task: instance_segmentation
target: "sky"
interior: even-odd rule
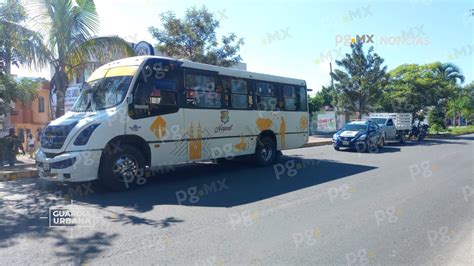
[[[204,4],[220,21],[220,27],[217,33],[218,37],[232,32],[244,39],[245,44],[239,52],[249,71],[307,80],[308,88],[313,89],[313,93],[330,84],[329,67],[330,61],[336,69],[334,62],[350,52],[349,41],[357,36],[366,35],[366,47],[373,46],[377,54],[384,58],[388,71],[402,64],[423,64],[437,61],[454,63],[462,69],[468,83],[474,80],[473,67],[473,49],[474,1],[466,0],[439,1],[433,0],[375,1],[336,1],[282,0],[257,1],[241,0],[207,0],[95,0],[101,24],[100,36],[118,35],[131,42],[146,41],[157,44],[148,31],[149,26],[161,27],[160,14],[167,11],[172,11],[179,17],[183,17],[186,9],[193,6],[200,7]],[[15,71],[22,76],[49,76],[48,69],[38,73],[23,69]]]

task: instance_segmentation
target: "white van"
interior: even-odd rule
[[[41,146],[36,155],[37,164],[41,178],[55,181],[70,182],[88,181],[98,179],[110,189],[119,190],[136,185],[139,180],[149,176],[148,168],[245,155],[255,155],[255,162],[261,165],[269,165],[276,161],[279,150],[298,148],[304,145],[308,138],[308,112],[306,82],[302,80],[267,75],[156,56],[140,56],[115,61],[98,68],[90,77],[73,107],[63,116],[49,123],[45,128],[41,137]]]

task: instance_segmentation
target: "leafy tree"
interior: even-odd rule
[[[204,7],[200,9],[193,7],[186,11],[185,17],[182,19],[176,17],[175,13],[169,11],[162,14],[161,20],[164,28],[149,27],[149,31],[158,42],[157,49],[164,54],[168,56],[187,59],[192,61],[227,67],[240,62],[242,58],[238,54],[240,48],[244,43],[242,38],[238,39],[234,32],[222,37],[220,47],[216,36],[216,30],[219,26],[219,21],[215,19],[213,14]]]
[[[409,112],[420,119],[424,118],[420,114],[430,106],[444,106],[448,98],[451,93],[448,82],[439,76],[439,68],[442,63],[437,62],[423,65],[413,64],[406,64],[399,66],[388,73],[390,77],[389,83],[383,88],[383,95],[379,103],[379,108],[385,111],[394,112]]]
[[[454,64],[450,63],[446,63],[438,65],[438,71],[440,76],[443,80],[447,81],[450,86],[450,89],[453,90],[452,94],[448,103],[448,107],[450,110],[446,113],[453,118],[453,126],[456,126],[456,115],[458,114],[462,104],[461,95],[459,86],[456,86],[458,81],[462,84],[464,82],[465,78],[460,68]],[[459,100],[461,102],[455,102]]]
[[[369,48],[367,54],[364,53],[362,43],[351,43],[352,54],[346,54],[342,60],[336,61],[337,66],[343,69],[337,69],[331,74],[336,82],[335,86],[337,93],[337,101],[340,108],[345,111],[355,112],[359,112],[359,120],[362,116],[362,114],[367,113],[375,108],[375,106],[381,96],[381,88],[387,83],[386,66],[382,66],[384,60],[375,52],[373,47]]]
[[[445,119],[446,113],[445,115],[444,109],[438,106],[436,106],[430,108],[428,114],[428,121],[430,125],[432,130],[436,131],[437,133],[446,128],[445,123]]]
[[[332,89],[329,87],[322,86],[322,89],[316,93],[316,95],[312,97],[309,97],[309,109],[310,113],[317,112],[323,107],[326,106],[332,106],[333,104],[334,93]]]
[[[0,74],[0,115],[8,113],[11,109],[10,102],[18,100],[25,104],[29,104],[36,96],[36,92],[40,84],[40,80],[22,79],[18,82],[9,76],[4,74]]]
[[[316,95],[312,97],[309,97],[308,102],[309,109],[309,113],[312,114],[318,112],[324,105],[323,99],[317,95]]]
[[[465,86],[466,87],[456,86],[456,87],[451,98],[447,103],[447,108],[446,115],[449,117],[454,117],[458,114],[464,117],[467,121],[472,123],[473,118],[474,114],[474,82],[471,83]]]
[[[8,27],[12,30],[28,36],[37,43],[40,47],[36,54],[36,58],[43,58],[48,61],[54,70],[54,75],[51,81],[52,89],[57,95],[57,99],[56,118],[64,114],[64,95],[70,78],[74,70],[79,66],[91,63],[106,62],[113,58],[118,58],[133,55],[133,50],[123,39],[114,36],[110,37],[93,37],[99,28],[99,20],[95,5],[93,0],[44,0],[30,3],[26,8],[27,12],[35,22],[36,31],[31,30],[23,26],[5,19],[0,21],[4,27]]]

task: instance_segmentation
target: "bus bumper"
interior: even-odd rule
[[[68,152],[48,157],[40,148],[36,154],[36,165],[39,173],[39,177],[46,180],[62,182],[81,182],[94,180],[98,178],[98,172],[102,150],[94,151],[88,151]]]

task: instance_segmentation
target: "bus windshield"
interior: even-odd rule
[[[102,110],[116,106],[122,102],[126,95],[133,76],[116,76],[112,77],[107,77],[84,83],[81,94],[70,111],[76,112],[97,111]]]

